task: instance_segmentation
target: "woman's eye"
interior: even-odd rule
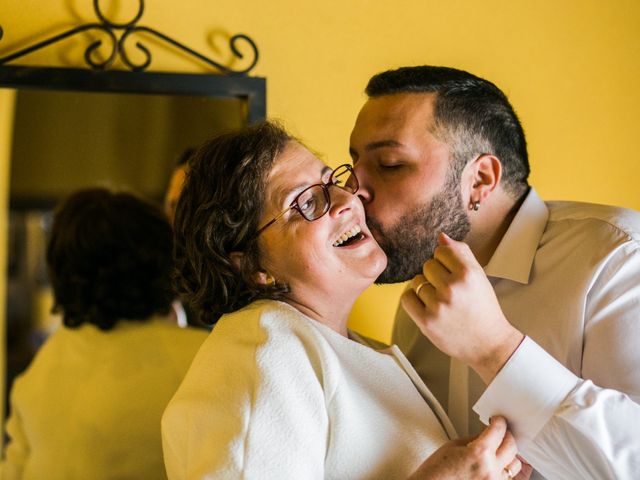
[[[301,202],[303,203],[299,203],[299,207],[304,213],[311,212],[315,209],[315,200],[311,197]]]

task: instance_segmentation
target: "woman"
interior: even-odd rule
[[[170,479],[233,478],[335,478],[342,479],[385,478],[459,478],[505,478],[504,467],[519,470],[513,438],[505,432],[504,421],[496,421],[475,443],[446,443],[456,435],[445,414],[396,347],[375,351],[364,339],[347,330],[347,317],[357,296],[374,281],[386,265],[386,257],[369,232],[357,193],[358,184],[348,164],[332,170],[275,124],[265,123],[209,141],[195,153],[177,209],[175,223],[178,281],[183,296],[211,323],[224,314],[196,357],[182,385],[165,411],[162,424],[165,461]]]
[[[73,193],[55,213],[47,254],[47,262],[57,310],[63,314],[63,324],[44,344],[25,373],[14,382],[11,397],[11,414],[6,428],[11,440],[6,450],[1,479],[165,479],[159,424],[163,410],[178,386],[196,351],[206,337],[205,331],[178,328],[168,316],[174,293],[171,285],[172,257],[172,230],[164,214],[153,206],[127,193],[112,193],[103,189],[90,189]]]

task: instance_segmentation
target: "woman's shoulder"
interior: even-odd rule
[[[262,300],[253,303],[243,309],[228,315],[223,316],[214,330],[214,334],[219,333],[221,341],[228,342],[230,338],[237,340],[242,338],[244,345],[251,344],[256,346],[255,354],[262,359],[271,357],[286,356],[292,362],[310,359],[316,364],[314,368],[334,372],[340,372],[342,363],[365,358],[385,356],[377,350],[385,351],[389,346],[349,331],[349,338],[337,332],[328,326],[310,318],[289,304],[272,300]]]
[[[274,300],[258,300],[235,312],[221,316],[213,331],[214,336],[240,336],[246,339],[251,339],[262,344],[277,336],[279,341],[294,340],[301,337],[308,338],[314,338],[321,342],[322,336],[311,320],[299,311],[286,303]]]
[[[228,362],[233,357],[237,363],[254,364],[260,369],[265,369],[273,365],[293,367],[311,363],[314,370],[331,368],[336,361],[333,357],[333,351],[329,343],[313,321],[293,307],[283,302],[271,300],[259,300],[235,312],[222,316],[199,352],[197,362],[210,365],[215,362]]]
[[[335,373],[340,370],[329,347],[321,335],[309,324],[310,320],[292,307],[281,302],[266,300],[255,302],[240,310],[222,316],[196,355],[181,390],[202,391],[206,384],[217,390],[229,388],[232,383],[234,390],[253,390],[256,384],[266,385],[293,384],[309,386],[322,381],[322,389],[333,391],[337,379]]]
[[[368,337],[356,332],[349,330],[349,338],[356,342],[366,346],[376,351],[386,350],[390,348],[390,345],[375,339]]]

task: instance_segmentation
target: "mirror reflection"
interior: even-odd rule
[[[142,93],[61,91],[38,89],[17,89],[13,106],[5,105],[0,108],[14,108],[11,144],[10,201],[6,327],[7,339],[7,364],[5,388],[5,414],[9,414],[8,399],[13,379],[27,367],[40,346],[61,324],[61,315],[52,313],[53,297],[45,259],[46,246],[52,225],[53,207],[72,192],[83,188],[99,186],[111,189],[128,191],[161,205],[177,160],[189,149],[218,133],[248,123],[248,98],[186,95],[182,86],[180,95]]]

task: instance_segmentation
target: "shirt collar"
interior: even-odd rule
[[[537,249],[546,226],[549,215],[547,207],[532,187],[512,221],[490,260],[485,267],[486,274],[490,277],[503,278],[525,284],[529,282],[530,274]]]

